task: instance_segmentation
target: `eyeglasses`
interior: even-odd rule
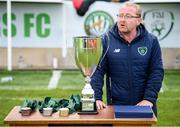
[[[136,18],[140,18],[140,16],[133,16],[129,14],[117,14],[117,17],[120,18],[129,19]]]

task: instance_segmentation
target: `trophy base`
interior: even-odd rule
[[[81,115],[94,115],[99,113],[96,111],[79,111],[78,114]]]
[[[80,102],[81,108],[79,112],[77,113],[80,115],[93,115],[98,114],[96,106],[96,102],[94,102],[94,110],[92,111],[87,111],[89,110],[85,111],[87,110],[82,110],[82,102]]]

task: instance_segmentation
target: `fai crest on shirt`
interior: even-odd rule
[[[143,56],[146,55],[147,51],[147,47],[138,47],[138,50],[139,54]]]

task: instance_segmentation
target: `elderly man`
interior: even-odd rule
[[[141,14],[141,10],[140,6],[134,3],[126,2],[120,9],[117,16],[118,20],[111,30],[108,31],[103,37],[103,56],[95,73],[93,74],[91,83],[93,88],[95,92],[96,104],[98,109],[102,109],[106,107],[102,100],[102,93],[104,75],[106,74],[106,80],[108,100],[108,104],[121,105],[132,105],[147,106],[151,106],[156,116],[157,115],[156,102],[158,97],[158,93],[161,87],[164,74],[164,70],[163,69],[161,51],[159,43],[156,37],[151,34],[147,31],[142,23]]]

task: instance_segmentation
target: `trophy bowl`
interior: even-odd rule
[[[80,110],[79,114],[93,114],[97,113],[95,99],[94,95],[94,91],[90,85],[91,77],[95,71],[98,64],[100,60],[102,53],[102,41],[100,37],[95,37],[81,36],[79,36],[74,38],[75,58],[77,66],[81,71],[83,75],[85,78],[85,85],[82,91],[81,95],[81,112]]]

